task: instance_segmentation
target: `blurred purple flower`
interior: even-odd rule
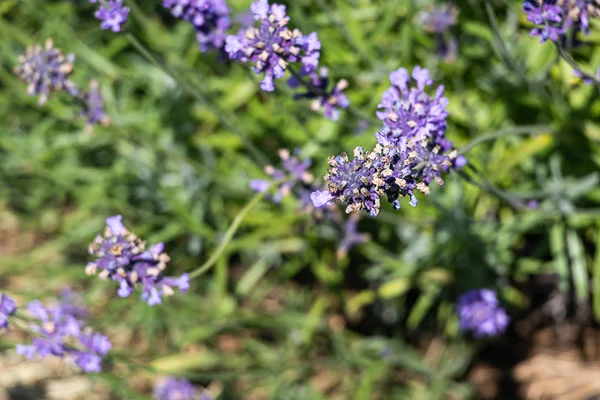
[[[167,377],[161,381],[155,386],[154,397],[157,400],[193,400],[195,397],[197,392],[195,387],[186,379],[180,379],[172,377]]]
[[[76,96],[78,92],[76,85],[68,79],[73,70],[73,62],[75,57],[72,53],[66,56],[58,49],[53,47],[53,40],[47,39],[43,48],[39,45],[30,46],[26,49],[26,53],[19,57],[19,65],[14,68],[14,72],[18,75],[21,80],[29,84],[27,88],[27,93],[31,96],[39,96],[39,104],[44,105],[47,101],[50,94],[56,92],[64,90],[72,96]]]
[[[589,22],[590,18],[596,18],[600,17],[600,3],[595,0],[524,0],[522,8],[527,15],[527,20],[537,25],[530,32],[530,36],[540,37],[540,42],[544,43],[547,39],[558,43],[569,31],[576,32],[580,31],[585,34],[589,34]]]
[[[462,295],[458,301],[457,309],[460,319],[460,325],[462,330],[466,332],[472,332],[475,337],[479,338],[485,336],[495,336],[504,332],[509,324],[510,320],[504,309],[500,306],[495,292],[488,289],[475,289],[469,291]]]
[[[420,23],[423,24],[425,32],[440,33],[444,33],[452,26],[456,24],[456,18],[458,14],[456,7],[450,4],[444,4],[437,7],[433,7],[426,11],[420,12],[419,17]]]
[[[194,26],[197,40],[200,46],[200,50],[204,52],[210,49],[221,49],[225,42],[227,31],[231,25],[229,8],[224,0],[163,0],[163,7],[169,9],[172,15],[190,23]]]
[[[357,231],[358,222],[360,218],[357,214],[349,216],[344,225],[343,234],[343,238],[338,247],[336,254],[337,258],[340,259],[344,258],[352,247],[363,243],[369,240],[370,236],[369,234],[363,233]]]
[[[17,308],[14,300],[4,293],[0,297],[0,329],[7,328],[8,326],[8,317],[16,312]]]
[[[88,92],[82,92],[80,96],[81,97],[83,109],[81,113],[86,120],[87,124],[87,129],[91,131],[94,125],[101,124],[105,125],[105,126],[110,124],[110,120],[105,112],[103,99],[100,92],[98,82],[91,79]]]
[[[289,18],[286,14],[285,6],[277,4],[270,5],[267,0],[259,0],[252,3],[251,8],[258,26],[241,30],[237,35],[229,35],[226,39],[225,51],[229,54],[230,58],[245,63],[252,63],[254,72],[258,74],[265,74],[260,86],[263,91],[274,91],[274,79],[279,79],[283,77],[289,64],[294,63],[300,64],[302,73],[309,73],[317,69],[321,45],[315,32],[305,36],[298,29],[290,30],[287,26]]]
[[[273,201],[277,203],[281,201],[283,197],[287,196],[292,193],[297,184],[310,184],[313,180],[313,176],[307,171],[311,164],[311,159],[301,160],[297,157],[290,154],[289,150],[285,149],[280,149],[278,153],[282,162],[283,169],[277,169],[270,165],[265,167],[266,174],[274,180],[280,180],[287,176],[289,178],[281,182],[276,193],[270,197]],[[260,192],[267,190],[270,184],[270,180],[254,179],[250,183],[250,187],[253,191]]]
[[[84,322],[78,317],[79,313],[71,307],[65,307],[63,302],[53,307],[46,307],[36,300],[28,304],[28,312],[38,321],[30,323],[30,330],[34,332],[36,336],[32,339],[32,345],[19,344],[16,349],[17,353],[31,359],[37,356],[44,358],[51,355],[59,357],[68,362],[73,362],[86,372],[100,372],[103,358],[113,346],[108,338],[101,334],[92,332],[91,328],[85,326]]]
[[[102,21],[100,27],[105,30],[111,29],[114,32],[120,32],[123,26],[127,21],[130,8],[123,5],[123,0],[98,0],[100,2],[100,6],[94,15],[96,19]],[[90,0],[91,3],[96,3],[97,0]]]
[[[94,274],[100,270],[99,276],[102,280],[108,278],[119,283],[117,294],[121,297],[128,297],[139,283],[142,287],[142,300],[146,302],[151,306],[162,303],[162,296],[169,296],[174,294],[174,287],[178,288],[181,293],[185,293],[189,287],[189,277],[186,273],[177,278],[164,276],[164,271],[170,258],[167,254],[163,252],[164,246],[161,242],[146,249],[146,242],[127,230],[122,223],[122,217],[118,215],[106,219],[107,226],[103,235],[98,235],[89,247],[89,253],[97,258],[94,262],[88,263],[85,273]]]

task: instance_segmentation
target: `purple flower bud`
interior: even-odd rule
[[[123,26],[127,21],[130,8],[123,5],[123,0],[101,0],[101,5],[94,15],[96,19],[102,21],[100,27],[105,30],[111,29],[114,32],[120,32]],[[90,2],[94,3],[97,1],[92,1]]]
[[[285,6],[276,4],[270,5],[267,0],[260,0],[252,3],[251,8],[258,26],[254,27],[249,27],[240,31],[237,36],[229,35],[226,39],[225,50],[231,59],[246,63],[252,63],[255,74],[265,74],[260,86],[263,91],[274,91],[274,79],[281,79],[290,64],[300,64],[301,72],[307,74],[316,70],[319,59],[321,45],[315,32],[305,37],[298,29],[291,30],[286,26],[290,19],[286,15]]]
[[[504,309],[500,306],[494,291],[486,289],[475,289],[469,291],[462,295],[458,301],[457,309],[460,319],[460,325],[462,330],[466,332],[472,332],[475,337],[494,336],[503,333],[506,329],[510,320]]]
[[[185,274],[178,278],[165,276],[164,272],[170,259],[167,254],[163,252],[165,244],[159,243],[146,250],[146,242],[140,239],[134,234],[128,231],[123,224],[121,215],[106,218],[107,226],[103,235],[98,235],[89,247],[89,253],[97,259],[86,267],[86,272],[93,275],[100,270],[99,277],[108,278],[119,283],[117,294],[121,297],[128,297],[139,283],[143,285],[142,300],[151,305],[162,304],[162,296],[169,296],[173,294],[173,287],[177,287],[183,294],[189,287],[189,276]]]
[[[58,305],[51,307],[45,307],[37,300],[28,304],[28,312],[39,322],[32,322],[29,329],[37,335],[32,339],[31,345],[18,344],[16,348],[17,353],[31,359],[37,355],[42,358],[49,356],[56,356],[76,364],[85,372],[101,372],[102,357],[106,355],[112,346],[107,336],[92,332],[90,328],[85,326],[83,321],[78,316],[82,314],[81,307],[71,304],[66,304],[64,297]]]
[[[27,88],[27,93],[31,96],[39,96],[39,104],[44,105],[52,93],[64,90],[70,95],[75,96],[79,93],[75,84],[68,79],[73,70],[73,63],[75,58],[73,54],[65,56],[60,50],[53,47],[53,41],[49,38],[45,43],[44,49],[39,45],[34,45],[27,48],[25,54],[19,56],[19,65],[14,68],[14,72],[18,75],[21,80],[29,84]]]
[[[154,391],[154,398],[157,400],[168,400],[193,399],[196,395],[196,388],[188,381],[184,379],[179,379],[172,377],[168,377],[157,384]]]
[[[8,326],[8,316],[13,315],[16,311],[17,308],[14,300],[7,295],[3,293],[0,297],[0,329],[7,328]]]
[[[196,38],[200,46],[200,50],[204,52],[213,49],[221,49],[225,43],[226,33],[231,25],[229,8],[224,0],[163,0],[163,7],[169,9],[172,15],[180,19],[191,23],[196,31]]]

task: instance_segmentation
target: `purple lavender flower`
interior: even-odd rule
[[[125,228],[122,222],[122,217],[118,215],[106,219],[107,226],[103,235],[98,235],[89,247],[89,253],[98,258],[93,262],[87,264],[86,273],[94,274],[100,269],[99,278],[104,279],[108,278],[119,283],[117,294],[121,297],[128,297],[139,283],[142,287],[142,300],[146,302],[151,306],[162,303],[162,296],[170,296],[174,294],[174,287],[178,288],[181,293],[185,293],[189,287],[189,274],[184,274],[177,278],[164,276],[164,271],[170,258],[164,251],[164,245],[159,243],[146,249],[146,243]]]
[[[66,307],[62,303],[52,307],[45,307],[37,300],[28,304],[28,312],[39,322],[30,324],[30,328],[35,334],[31,345],[18,344],[16,349],[17,353],[31,359],[37,356],[44,358],[51,355],[59,357],[68,362],[76,364],[81,369],[86,372],[100,372],[102,368],[102,360],[111,348],[112,344],[106,336],[94,332],[74,313],[72,308]]]
[[[82,92],[80,96],[83,104],[82,116],[86,119],[88,131],[91,131],[94,125],[101,124],[105,125],[105,126],[110,124],[110,120],[105,112],[103,99],[100,92],[98,82],[94,80],[91,80],[89,86],[89,92]]]
[[[169,9],[172,15],[176,17],[192,24],[196,31],[196,36],[200,46],[200,50],[204,52],[210,49],[219,49],[223,47],[225,40],[227,31],[231,25],[229,8],[224,0],[163,0],[163,7]]]
[[[366,152],[361,148],[355,149],[355,158],[351,163],[345,154],[329,159],[330,169],[325,177],[327,191],[316,191],[310,196],[316,208],[328,205],[333,201],[347,203],[346,213],[357,212],[365,208],[373,217],[378,214],[380,206],[380,197],[384,194],[396,210],[400,208],[399,197],[410,197],[409,205],[416,206],[418,202],[414,191],[430,194],[429,184],[434,181],[440,186],[444,184],[441,175],[452,167],[461,168],[467,161],[455,151],[450,151],[453,145],[446,138],[447,99],[443,97],[443,86],[438,87],[433,98],[426,93],[425,89],[433,83],[429,77],[429,71],[416,66],[410,76],[406,69],[401,68],[389,75],[392,85],[384,94],[377,115],[383,122],[383,128],[375,135],[379,143],[372,153]]]
[[[328,205],[333,201],[347,203],[346,213],[358,212],[364,209],[373,217],[377,216],[380,210],[380,196],[384,195],[385,182],[384,178],[389,172],[389,161],[380,155],[380,147],[374,151],[369,153],[360,147],[354,149],[354,158],[350,161],[346,153],[334,157],[330,157],[328,161],[330,168],[324,179],[326,183],[327,192],[317,191],[310,196],[316,208]]]
[[[349,216],[344,224],[343,233],[343,238],[338,247],[336,254],[337,258],[341,259],[345,257],[350,249],[355,246],[363,243],[369,240],[370,235],[365,233],[361,233],[357,231],[357,225],[360,218],[357,214]]]
[[[308,78],[311,84],[308,91],[294,95],[294,99],[303,98],[313,99],[311,106],[313,111],[319,111],[323,112],[324,117],[335,121],[338,120],[341,114],[341,109],[346,109],[350,104],[349,100],[342,91],[348,87],[348,82],[343,79],[339,81],[329,90],[330,82],[327,68],[320,68],[319,73],[313,72],[306,74],[301,74],[297,77],[293,75],[288,81],[288,85],[295,89],[301,86],[300,79]]]
[[[268,0],[259,0],[252,3],[251,7],[255,20],[259,21],[258,27],[251,27],[241,31],[237,36],[231,35],[227,36],[225,50],[231,59],[238,60],[243,63],[252,63],[254,72],[258,74],[264,73],[264,77],[260,85],[262,90],[269,91],[274,91],[274,79],[281,79],[285,74],[286,70],[291,63],[299,63],[301,67],[301,72],[306,74],[316,70],[318,65],[321,45],[315,32],[305,36],[297,29],[291,30],[287,27],[289,21],[285,6],[277,4],[270,5]]]
[[[452,26],[456,24],[456,18],[458,14],[456,7],[450,4],[445,4],[434,8],[434,7],[426,11],[421,12],[419,16],[420,21],[423,25],[426,32],[435,33],[444,33]]]
[[[27,93],[31,96],[39,96],[38,104],[43,105],[47,102],[49,96],[52,92],[56,92],[64,90],[68,93],[73,96],[77,95],[78,90],[75,84],[67,78],[73,71],[73,63],[75,56],[71,54],[64,56],[62,52],[58,49],[53,47],[53,40],[47,39],[43,48],[39,45],[30,46],[26,49],[26,53],[19,57],[19,65],[14,68],[14,72],[18,75],[21,80],[29,84],[27,88]]]
[[[280,202],[282,198],[289,195],[297,184],[310,184],[313,180],[313,176],[307,171],[311,164],[311,159],[300,160],[297,156],[291,156],[289,150],[285,149],[280,149],[278,153],[282,162],[283,169],[277,169],[270,165],[265,167],[265,173],[274,180],[280,180],[287,176],[290,177],[282,182],[281,182],[276,193],[270,198],[276,203]],[[267,190],[270,184],[270,180],[254,179],[250,183],[250,187],[253,191],[260,192]]]
[[[475,289],[467,292],[460,297],[457,307],[460,320],[461,329],[466,332],[472,332],[475,337],[494,336],[503,333],[506,329],[510,319],[503,308],[500,306],[495,292],[488,289]]]
[[[100,27],[105,30],[111,29],[114,32],[120,32],[123,26],[127,21],[130,8],[123,5],[123,0],[99,0],[101,4],[99,8],[94,15],[96,19],[102,21]],[[96,3],[98,0],[90,0],[91,3]]]
[[[8,326],[8,316],[13,315],[16,311],[16,305],[13,299],[7,295],[3,293],[0,297],[0,329],[7,328]]]
[[[531,30],[530,35],[537,37],[539,36],[542,43],[548,40],[556,42],[563,38],[570,31],[575,33],[580,31],[585,34],[589,34],[589,22],[590,18],[596,18],[600,17],[600,3],[596,0],[525,0],[523,3],[523,10],[527,15],[527,20],[535,24],[537,26]]]
[[[195,398],[197,392],[195,387],[190,382],[185,379],[180,379],[172,377],[167,377],[157,384],[154,391],[154,398],[157,400],[191,400]]]

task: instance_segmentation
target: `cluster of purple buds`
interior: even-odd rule
[[[574,34],[580,31],[585,34],[589,34],[589,23],[590,19],[600,17],[600,0],[525,0],[523,3],[523,10],[527,15],[527,20],[537,25],[531,30],[530,35],[536,37],[540,37],[540,42],[544,42],[547,40],[557,42],[563,39],[565,35],[571,32]]]
[[[251,10],[258,22],[258,26],[240,30],[238,35],[227,35],[225,50],[230,58],[245,63],[250,63],[254,65],[253,69],[256,74],[265,74],[260,86],[263,91],[274,91],[274,79],[283,78],[287,69],[291,68],[291,64],[300,63],[300,73],[307,74],[316,70],[319,62],[321,44],[315,32],[305,35],[297,29],[292,30],[287,27],[290,18],[286,15],[286,6],[277,4],[269,4],[268,0],[259,0],[252,3]]]
[[[14,72],[18,75],[21,80],[28,83],[27,92],[30,96],[39,96],[39,105],[44,105],[53,92],[65,91],[73,96],[77,96],[79,92],[76,85],[68,78],[73,71],[74,54],[69,54],[65,56],[60,49],[55,48],[52,39],[47,39],[43,48],[41,45],[32,45],[27,48],[25,54],[19,56],[19,65],[14,68]]]
[[[265,167],[265,173],[270,176],[272,180],[257,179],[250,180],[250,188],[256,192],[263,192],[267,190],[273,180],[281,180],[276,193],[271,197],[272,201],[279,203],[285,197],[291,194],[298,186],[309,185],[313,182],[313,176],[308,170],[312,163],[310,159],[300,160],[296,155],[292,156],[289,150],[285,149],[279,149],[278,154],[282,162],[282,170],[269,165]]]
[[[462,331],[467,332],[471,332],[473,336],[479,338],[485,336],[495,336],[504,332],[509,324],[510,320],[504,309],[500,306],[495,292],[488,289],[475,289],[467,292],[460,297],[457,305],[457,309],[460,320],[460,326]]]
[[[458,12],[457,8],[453,5],[449,4],[444,4],[420,13],[419,18],[420,22],[424,27],[425,32],[434,34],[436,38],[438,55],[450,63],[455,59],[458,49],[457,39],[448,33],[451,27],[456,25]]]
[[[107,218],[105,231],[103,235],[98,235],[89,247],[89,253],[97,258],[94,262],[88,263],[86,270],[87,275],[98,274],[101,279],[110,279],[119,283],[117,294],[121,297],[128,297],[139,283],[142,287],[142,300],[146,302],[151,306],[162,303],[162,296],[169,296],[174,294],[174,287],[178,288],[184,294],[189,287],[189,278],[187,273],[177,278],[163,275],[170,257],[163,251],[164,245],[159,243],[146,249],[146,242],[127,230],[122,223],[122,217],[118,215]]]
[[[95,332],[82,321],[77,310],[66,306],[64,301],[55,306],[45,307],[37,300],[28,304],[28,313],[38,321],[30,323],[30,329],[35,335],[30,345],[18,344],[16,352],[31,359],[38,355],[41,359],[50,356],[57,356],[68,362],[72,362],[85,372],[100,372],[102,368],[102,360],[111,348],[112,344],[106,336]]]
[[[300,80],[305,77],[309,79],[309,83],[306,86],[307,92],[295,94],[293,98],[305,98],[312,99],[311,107],[313,111],[321,111],[324,117],[335,121],[339,119],[342,109],[346,109],[350,104],[348,99],[342,91],[348,87],[348,82],[343,79],[339,81],[330,89],[330,80],[327,68],[320,68],[318,72],[314,71],[304,76],[297,77],[293,76],[288,80],[288,84],[295,89],[299,87],[305,82]]]
[[[167,377],[159,382],[155,387],[153,395],[156,400],[211,400],[211,396],[205,391],[199,392],[194,385],[191,384],[188,380],[171,377]]]
[[[188,22],[192,24],[196,32],[196,37],[200,46],[200,50],[204,52],[210,49],[221,49],[224,45],[227,32],[231,25],[229,8],[224,0],[163,0],[163,7],[169,9],[172,15],[177,18]]]
[[[86,119],[88,131],[96,124],[108,125],[110,121],[105,113],[103,99],[100,93],[97,81],[92,80],[89,84],[89,91],[80,90],[69,78],[74,68],[73,62],[75,58],[74,54],[63,55],[62,51],[54,47],[52,39],[48,39],[43,47],[39,45],[29,46],[24,54],[19,57],[19,64],[14,68],[14,72],[18,75],[20,79],[28,84],[27,93],[31,96],[39,96],[38,105],[44,105],[52,93],[63,91],[70,95],[73,99],[83,110],[79,113]]]
[[[384,127],[375,135],[379,143],[371,153],[358,146],[354,151],[354,157],[351,161],[345,153],[329,159],[330,168],[324,179],[326,183],[326,190],[312,192],[311,199],[316,208],[328,205],[335,201],[346,204],[346,213],[358,212],[365,210],[373,217],[377,216],[380,210],[381,197],[385,196],[395,209],[400,209],[399,197],[409,197],[411,206],[417,206],[416,190],[429,195],[431,181],[443,186],[442,174],[453,168],[460,168],[466,164],[466,159],[453,151],[451,142],[445,138],[447,113],[446,106],[448,101],[443,96],[444,86],[438,87],[433,98],[426,91],[426,87],[432,84],[428,71],[417,66],[413,69],[412,77],[404,67],[390,74],[392,85],[384,94],[377,115]]]
[[[100,6],[93,16],[101,22],[100,28],[106,30],[110,29],[114,32],[119,32],[122,30],[122,26],[127,22],[130,8],[124,5],[122,0],[89,0],[90,3],[95,3],[99,2]]]
[[[424,31],[431,33],[444,33],[457,23],[456,22],[458,11],[454,5],[450,4],[446,4],[433,8],[433,7],[426,11],[420,13],[419,18],[424,27]]]
[[[0,329],[4,329],[8,327],[8,317],[16,312],[16,305],[13,299],[7,295],[3,293],[0,297]]]

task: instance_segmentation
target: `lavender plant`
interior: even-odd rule
[[[62,358],[69,363],[73,363],[86,372],[100,372],[102,368],[102,358],[106,356],[112,345],[108,338],[101,334],[93,332],[91,328],[87,327],[67,302],[67,306],[60,304],[53,306],[44,306],[37,300],[28,304],[27,309],[34,319],[29,325],[29,329],[34,335],[31,345],[18,344],[16,349],[17,353],[21,354],[30,359],[37,356],[44,358],[51,355]]]
[[[494,336],[501,334],[506,330],[510,319],[503,308],[499,304],[496,293],[488,289],[473,289],[462,295],[458,301],[457,307],[460,318],[460,325],[462,330],[466,332],[472,332],[475,337]]]
[[[585,195],[585,205],[596,201],[597,178],[583,174],[598,162],[593,156],[570,166],[584,177],[573,184],[562,178],[553,165],[552,185],[536,190],[533,175],[541,176],[545,153],[565,145],[549,126],[576,126],[582,114],[586,141],[577,154],[595,150],[594,99],[581,94],[592,88],[546,87],[559,83],[554,70],[531,82],[537,63],[513,58],[514,46],[506,46],[493,18],[489,29],[467,10],[464,55],[451,32],[457,23],[457,9],[449,3],[414,16],[411,8],[375,2],[363,13],[339,2],[283,5],[260,0],[250,4],[251,18],[236,35],[231,33],[237,3],[214,0],[161,0],[152,3],[94,0],[101,29],[122,32],[130,13],[139,20],[125,36],[110,35],[110,43],[100,50],[100,41],[74,44],[80,58],[93,62],[103,80],[115,80],[114,129],[90,138],[61,132],[28,142],[22,126],[35,118],[10,117],[16,133],[0,142],[0,157],[9,172],[9,206],[39,216],[45,236],[70,231],[63,241],[33,247],[31,261],[59,265],[86,286],[86,295],[102,302],[88,313],[72,291],[53,302],[31,301],[22,314],[7,294],[0,296],[0,329],[32,338],[16,348],[26,358],[55,356],[114,385],[126,386],[125,372],[151,380],[155,399],[210,399],[200,386],[213,379],[226,396],[297,398],[319,390],[341,399],[358,392],[375,398],[402,397],[414,374],[418,388],[452,380],[445,371],[454,370],[462,378],[470,361],[459,333],[477,338],[502,336],[512,322],[494,290],[468,289],[456,302],[446,289],[495,286],[511,281],[513,270],[522,283],[531,271],[559,270],[561,294],[568,287],[582,310],[589,296],[597,257],[584,252],[594,247],[597,210],[579,210],[575,200]],[[48,100],[64,92],[88,127],[110,123],[97,79],[78,86],[73,54],[65,55],[50,42],[28,48],[14,72],[37,98],[49,123],[26,127],[34,134],[46,126],[68,127],[63,105]],[[562,58],[580,33],[587,35],[600,8],[598,1],[527,1],[522,5],[536,37],[555,42]],[[251,68],[261,77],[260,90],[273,93],[277,79],[286,79],[296,98],[311,101],[311,109],[338,123],[325,122],[283,106],[294,104],[275,93],[265,96],[220,58],[201,57],[180,30],[152,29],[161,19],[143,15],[161,8],[193,28],[201,52],[215,51]],[[105,231],[92,241],[85,273],[113,282],[108,296],[102,286],[82,275],[79,236],[92,237],[84,222],[110,207],[146,221],[147,228],[159,230],[165,243],[148,244],[125,227],[119,214],[107,218]],[[420,330],[443,336],[451,366],[419,360],[422,348],[412,348],[401,339]],[[280,165],[269,165],[246,186],[247,169],[270,157],[244,157],[258,145],[258,155],[278,146],[301,146],[308,159],[286,149],[278,151]],[[398,61],[438,66],[434,76],[451,86],[447,100],[444,86],[435,84],[427,68],[400,68],[389,74],[390,85],[378,103],[371,90]],[[328,158],[328,171],[322,181],[313,177],[317,159],[363,142],[370,120],[377,124],[373,144]],[[429,195],[433,184],[450,187],[412,213],[387,213],[383,201],[399,209],[404,198],[415,207],[421,194]],[[552,227],[548,242],[535,249],[544,256],[521,254],[531,235],[547,238],[531,227]],[[335,81],[320,61],[327,46],[334,74],[352,77],[352,109],[346,93],[348,80]],[[158,308],[123,300],[137,290],[147,305],[157,305],[177,290],[186,294]],[[420,398],[433,398],[443,393],[460,397],[460,385],[422,392]],[[19,273],[12,256],[0,269],[3,284]],[[311,23],[318,32],[302,33],[305,11],[323,10]],[[124,347],[120,327],[139,343],[121,354],[118,347]],[[166,246],[176,262],[180,276],[168,276]],[[501,292],[510,309],[520,303],[515,289]],[[573,64],[574,72],[587,84],[598,80]],[[88,314],[107,318],[98,325],[110,338],[92,327]],[[446,135],[451,125],[458,143],[474,140],[457,149]],[[12,193],[26,181],[22,202],[13,201]],[[411,48],[435,42],[439,54]],[[52,187],[51,203],[37,191],[43,185]],[[154,66],[130,55],[128,43]],[[20,305],[32,297],[25,291],[14,296]],[[519,195],[492,184],[519,186]],[[363,118],[362,107],[376,109],[373,118]],[[494,6],[485,0],[485,12],[493,16]],[[439,56],[458,61],[439,66]],[[600,319],[600,301],[595,297],[594,311]],[[190,291],[190,279],[203,278]],[[253,195],[243,208],[238,199]],[[583,92],[560,98],[569,89]],[[94,26],[97,37],[109,35]],[[378,219],[362,218],[362,210]],[[350,115],[339,122],[343,109]]]
[[[455,151],[450,151],[453,145],[446,137],[447,99],[443,97],[444,86],[438,86],[433,98],[424,90],[433,83],[429,76],[429,71],[416,66],[410,76],[405,68],[401,68],[389,75],[392,85],[384,94],[376,116],[383,122],[383,128],[375,135],[379,143],[371,153],[358,146],[354,151],[354,157],[351,161],[345,153],[329,159],[330,169],[324,179],[327,185],[326,190],[314,192],[311,196],[314,206],[319,207],[329,205],[334,201],[347,204],[346,212],[350,213],[365,210],[374,218],[379,214],[382,195],[392,202],[395,209],[400,209],[399,198],[407,196],[412,206],[417,206],[416,190],[429,195],[431,182],[436,182],[440,187],[444,184],[441,175],[453,168],[460,168],[466,164],[466,159]]]
[[[177,278],[165,276],[164,272],[170,259],[164,251],[164,243],[158,243],[146,249],[146,242],[127,230],[122,223],[122,217],[119,215],[106,218],[106,227],[103,235],[97,235],[94,241],[89,245],[89,253],[97,259],[87,264],[86,272],[89,276],[97,273],[100,279],[109,279],[119,283],[119,288],[117,292],[120,297],[128,297],[139,283],[142,287],[142,300],[151,306],[161,304],[163,296],[170,296],[174,294],[173,288],[178,288],[181,293],[185,293],[189,288],[189,274],[184,274]]]

